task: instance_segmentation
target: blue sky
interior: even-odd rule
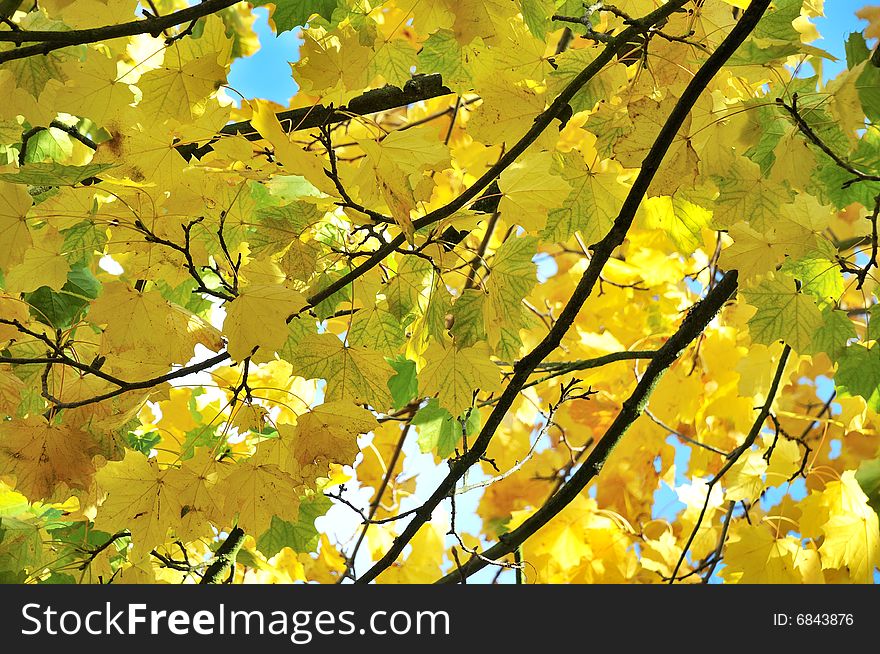
[[[249,57],[236,60],[232,66],[228,81],[229,85],[239,91],[247,98],[264,98],[286,105],[297,90],[297,86],[292,77],[289,62],[297,60],[301,42],[295,30],[284,33],[276,37],[267,23],[268,9],[261,7],[254,10],[259,17],[255,25],[261,46],[258,52]]]
[[[862,7],[873,3],[860,0],[826,0],[825,5],[826,17],[816,20],[817,27],[823,38],[813,44],[830,52],[840,59],[839,63],[830,65],[827,72],[835,73],[845,68],[845,57],[843,45],[849,34],[854,31],[860,31],[867,26],[867,21],[862,21],[855,17],[854,12]]]

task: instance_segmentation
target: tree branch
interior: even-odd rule
[[[854,179],[844,184],[846,188],[854,183],[864,181],[880,181],[880,175],[862,172],[836,154],[818,135],[803,118],[797,106],[797,93],[792,95],[792,104],[788,104],[781,98],[776,98],[776,104],[785,110],[792,118],[798,128],[808,140],[821,149],[839,167],[853,175]]]
[[[230,570],[234,568],[236,557],[244,542],[246,535],[244,531],[239,527],[235,527],[229,533],[226,539],[216,552],[214,561],[208,567],[199,583],[202,584],[215,584],[222,583],[224,576]]]
[[[416,75],[405,83],[402,89],[394,86],[386,86],[368,91],[350,100],[347,106],[340,107],[317,105],[283,111],[276,114],[283,130],[287,133],[324,126],[351,120],[353,115],[366,115],[403,107],[418,102],[454,93],[443,84],[441,74],[436,74]],[[239,135],[251,141],[259,140],[264,137],[247,120],[224,126],[220,131],[220,135]],[[191,143],[177,146],[178,152],[188,160],[192,157],[201,158],[213,149],[211,144],[216,141],[219,136],[202,147]]]
[[[37,55],[45,55],[52,51],[66,47],[143,34],[148,34],[157,37],[166,29],[183,23],[193,21],[236,4],[240,0],[204,0],[200,3],[164,16],[151,16],[145,19],[119,24],[87,29],[60,31],[30,30],[18,30],[0,33],[0,42],[19,44],[26,42],[41,42],[37,44],[0,52],[0,64],[10,61]]]
[[[723,278],[703,299],[690,310],[676,333],[658,350],[632,394],[624,403],[620,412],[590,453],[586,460],[563,486],[539,509],[516,529],[501,536],[498,543],[481,554],[483,558],[494,561],[510,554],[561,511],[598,475],[614,448],[642,412],[650,395],[663,373],[675,362],[682,351],[701,334],[723,305],[735,292],[737,285],[737,271],[729,271]],[[456,583],[462,575],[469,576],[486,565],[483,559],[472,559],[462,566],[461,570],[440,579],[437,583]]]

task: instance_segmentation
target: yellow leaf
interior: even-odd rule
[[[308,334],[301,342],[297,352],[290,361],[294,373],[307,379],[321,378],[327,380],[326,394],[327,400],[347,399],[357,403],[368,403],[379,411],[388,408],[392,402],[387,382],[394,371],[381,353],[362,346],[347,347],[341,340],[332,334]]]
[[[133,545],[132,558],[136,560],[148,556],[152,549],[165,542],[168,528],[178,523],[182,507],[175,489],[166,482],[164,471],[160,469],[157,462],[149,459],[139,452],[127,450],[124,460],[109,463],[96,474],[99,489],[106,495],[99,507],[95,519],[95,528],[112,533],[126,530],[130,531]]]
[[[444,540],[441,530],[433,522],[428,522],[421,527],[412,540],[413,551],[404,561],[395,563],[378,577],[376,583],[383,584],[423,584],[433,582],[442,575],[441,563],[443,559],[444,545]]]
[[[823,540],[819,548],[823,569],[836,568],[846,568],[854,583],[872,583],[874,570],[880,562],[880,527],[877,515],[868,503],[866,495],[856,480],[854,471],[850,470],[842,473],[839,481],[830,481],[822,491],[814,491],[797,504],[801,511],[800,529],[804,536]]]
[[[0,425],[0,475],[13,475],[16,479],[16,489],[28,497],[32,501],[58,499],[72,489],[87,489],[96,470],[91,458],[97,448],[88,433],[67,425],[53,425],[37,415],[21,420],[3,421]]]
[[[268,462],[269,450],[265,449],[246,460],[235,465],[222,482],[221,487],[216,490],[224,497],[223,514],[216,517],[225,525],[230,525],[234,520],[246,533],[260,535],[268,529],[273,515],[289,522],[296,522],[298,518],[300,499],[304,489],[300,479],[282,470],[278,465]]]
[[[27,249],[32,243],[26,220],[27,213],[32,205],[32,201],[25,186],[0,181],[0,268],[7,270],[9,266],[19,263]]]
[[[767,463],[764,459],[761,451],[754,449],[745,453],[731,468],[725,478],[726,486],[724,493],[725,500],[738,501],[745,500],[751,502],[759,497],[765,486],[764,478],[767,468]]]
[[[524,156],[520,161],[508,167],[499,177],[498,185],[502,195],[498,209],[502,216],[509,222],[519,224],[532,233],[539,233],[545,226],[548,211],[562,205],[572,187],[565,179],[550,173],[552,161],[550,153],[537,153]]]
[[[419,373],[419,388],[422,393],[429,396],[437,396],[440,406],[448,410],[453,417],[462,416],[473,404],[476,392],[490,393],[500,391],[499,371],[497,365],[491,360],[489,346],[484,342],[459,350],[451,344],[447,346],[434,340],[424,355],[426,362],[424,367]]]
[[[217,54],[213,53],[188,62],[179,67],[164,67],[147,73],[140,78],[138,85],[143,93],[143,98],[138,106],[149,114],[156,116],[171,117],[183,122],[199,117],[205,112],[205,101],[225,80],[224,68],[217,64]]]
[[[719,574],[729,583],[781,584],[798,584],[804,582],[804,576],[798,564],[804,565],[809,555],[801,546],[799,540],[791,535],[777,539],[766,525],[740,525],[734,530],[724,551],[725,566]]]
[[[370,412],[355,405],[349,401],[337,401],[321,404],[305,414],[298,417],[296,426],[279,425],[279,431],[285,439],[285,432],[293,432],[289,437],[291,445],[287,470],[300,470],[302,475],[308,479],[329,475],[329,463],[352,465],[359,450],[356,436],[370,432],[379,425]]]
[[[219,515],[219,508],[223,503],[223,485],[222,480],[225,473],[230,471],[217,462],[210,448],[199,448],[194,456],[182,462],[179,468],[169,469],[165,477],[165,482],[181,506],[180,521],[172,525],[178,539],[186,543],[212,534],[211,521]]]
[[[253,354],[255,348],[262,348],[270,352],[281,348],[288,336],[287,317],[303,308],[307,303],[301,294],[284,286],[275,284],[250,284],[241,290],[237,298],[226,305],[227,314],[224,323],[224,332],[228,339],[228,350],[234,361],[240,361]]]
[[[36,240],[33,246],[25,251],[23,261],[18,265],[9,269],[6,276],[6,289],[11,292],[18,293],[26,293],[31,292],[42,286],[46,286],[54,290],[60,290],[67,280],[67,274],[70,268],[66,259],[60,252],[63,244],[63,236],[52,227],[46,227],[34,234]]]
[[[284,166],[285,172],[302,176],[319,190],[331,195],[336,195],[337,191],[331,180],[324,173],[323,161],[317,156],[304,150],[301,146],[293,142],[288,134],[283,131],[271,104],[263,100],[254,100],[250,102],[253,112],[251,120],[252,126],[272,145],[276,157]]]

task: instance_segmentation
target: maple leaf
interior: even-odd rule
[[[46,0],[37,7],[5,8],[0,58],[0,409],[0,581],[166,583],[217,581],[336,583],[344,577],[393,583],[462,581],[483,566],[519,554],[523,566],[498,568],[499,580],[557,583],[696,581],[707,574],[728,583],[871,583],[880,558],[873,436],[880,407],[876,220],[880,162],[880,77],[868,38],[879,31],[870,7],[841,50],[840,73],[821,67],[832,56],[814,45],[820,0],[720,0],[676,12],[672,3],[626,0],[617,8],[576,0],[392,1],[262,0],[246,4],[158,2],[164,31],[131,0]],[[265,100],[238,62],[258,50],[256,7],[266,7],[281,48],[263,47],[258,74],[276,64],[293,74],[290,93],[273,77],[282,101]],[[711,487],[707,485],[769,412],[768,424]],[[446,526],[441,502],[452,488],[468,494]],[[370,518],[369,527],[336,517],[347,502]],[[685,507],[663,508],[664,483]],[[804,474],[809,496],[787,481]],[[18,43],[46,31],[57,38]]]
[[[562,204],[572,187],[566,180],[554,175],[549,171],[553,161],[548,153],[540,153],[526,156],[521,162],[512,165],[499,176],[498,184],[502,197],[497,210],[510,221],[517,223],[533,233],[540,233],[544,228],[549,210]]]
[[[11,475],[16,479],[16,488],[31,500],[56,498],[61,492],[73,489],[86,489],[96,470],[91,456],[96,452],[96,445],[88,433],[75,427],[64,425],[53,425],[40,417],[35,416],[0,424],[0,474]]]
[[[765,525],[742,526],[731,539],[725,550],[725,560],[727,564],[720,574],[728,581],[735,583],[757,583],[770,584],[803,583],[807,581],[805,572],[816,563],[815,551],[803,550],[797,538],[791,536],[775,537]]]
[[[436,342],[431,344],[425,354],[426,365],[419,371],[420,390],[428,396],[437,396],[440,406],[448,410],[453,417],[461,416],[472,406],[477,392],[492,393],[500,390],[499,376],[497,367],[489,357],[489,348],[483,343],[467,348],[458,349],[452,344],[446,345]]]
[[[233,521],[248,533],[261,534],[270,527],[273,516],[289,521],[295,521],[298,515],[299,499],[303,492],[304,488],[300,479],[282,470],[278,465],[269,462],[269,451],[265,450],[247,460],[236,465],[225,477],[222,483],[224,525]]]
[[[786,274],[770,275],[758,284],[743,292],[747,301],[759,310],[748,322],[753,341],[759,343],[770,344],[781,339],[798,351],[803,351],[808,348],[815,332],[822,325],[822,316],[813,299],[797,290],[795,281]]]
[[[28,211],[33,203],[25,187],[0,181],[0,263],[5,271],[10,265],[19,263],[23,257],[25,252],[32,242],[26,219]]]
[[[563,241],[576,232],[580,233],[588,244],[598,242],[610,229],[627,193],[627,186],[621,181],[622,169],[616,162],[608,161],[601,165],[589,166],[581,154],[572,153],[564,159],[563,176],[570,186],[571,190],[560,208],[550,209],[542,235],[545,239]]]
[[[859,485],[854,471],[845,471],[838,480],[829,482],[821,491],[814,491],[798,503],[801,513],[800,527],[805,536],[816,538],[824,537],[819,549],[823,568],[846,568],[855,583],[871,583],[874,569],[880,564],[880,529],[877,515],[868,503],[868,499]]]
[[[301,294],[284,286],[275,284],[250,284],[242,289],[237,297],[227,305],[227,313],[224,323],[224,331],[228,339],[228,348],[233,360],[240,361],[252,354],[257,347],[270,351],[280,349],[288,337],[287,317],[303,308],[307,303]]]
[[[365,402],[377,408],[384,408],[390,406],[392,401],[387,382],[393,371],[382,354],[368,348],[355,346],[348,347],[338,338],[331,334],[309,334],[300,343],[298,350],[290,360],[294,373],[308,379],[320,378],[325,380],[327,384],[326,394],[329,400],[346,399],[356,402]]]
[[[298,418],[295,428],[286,425],[278,426],[283,438],[288,438],[291,442],[287,470],[300,470],[304,476],[311,478],[328,475],[330,463],[352,465],[358,452],[357,435],[367,433],[379,425],[371,413],[347,401],[325,402]],[[284,436],[289,429],[293,434]]]
[[[146,556],[155,547],[165,542],[167,531],[180,517],[182,506],[173,487],[168,484],[163,471],[155,460],[151,460],[141,453],[127,450],[123,460],[109,463],[96,473],[97,486],[105,494],[95,519],[95,527],[113,534],[127,529],[131,534],[135,559]]]

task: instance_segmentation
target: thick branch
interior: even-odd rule
[[[353,115],[367,115],[398,108],[452,93],[450,89],[443,85],[441,74],[416,75],[406,82],[402,89],[394,86],[388,86],[368,91],[350,100],[347,106],[338,107],[317,105],[278,112],[277,117],[283,130],[288,133],[337,123],[351,120]],[[219,131],[223,135],[240,135],[251,141],[262,139],[260,133],[251,125],[250,120],[228,124]],[[177,147],[178,152],[188,160],[192,157],[201,158],[211,150],[214,140],[206,145],[184,144]]]
[[[215,560],[210,564],[199,583],[202,584],[217,584],[222,582],[226,574],[235,564],[235,560],[238,552],[241,548],[246,537],[245,533],[240,527],[235,527],[229,533],[225,541],[218,549],[215,556]]]
[[[41,42],[33,45],[0,52],[0,63],[37,55],[45,55],[54,50],[75,45],[80,45],[141,34],[150,34],[157,37],[167,28],[193,21],[236,4],[240,0],[204,0],[201,3],[163,16],[154,16],[126,23],[85,29],[64,31],[18,30],[0,33],[0,41],[18,44],[26,42]]]
[[[151,388],[160,384],[208,369],[230,358],[229,352],[223,352],[201,362],[180,368],[172,372],[149,379],[136,382],[124,382],[119,388],[100,395],[73,402],[64,402],[52,396],[47,397],[55,409],[64,409],[75,408],[96,403],[136,390]],[[67,362],[55,362],[64,365],[68,365]]]
[[[462,576],[469,576],[486,565],[486,560],[496,561],[513,552],[532,535],[565,508],[601,470],[613,449],[642,412],[651,393],[662,375],[675,361],[683,350],[701,334],[723,305],[735,292],[737,285],[737,271],[731,271],[689,312],[678,331],[658,350],[632,394],[623,404],[621,411],[590,453],[586,461],[562,487],[537,511],[516,529],[502,536],[499,543],[482,553],[482,558],[471,559],[454,573],[440,579],[437,583],[457,583]]]

